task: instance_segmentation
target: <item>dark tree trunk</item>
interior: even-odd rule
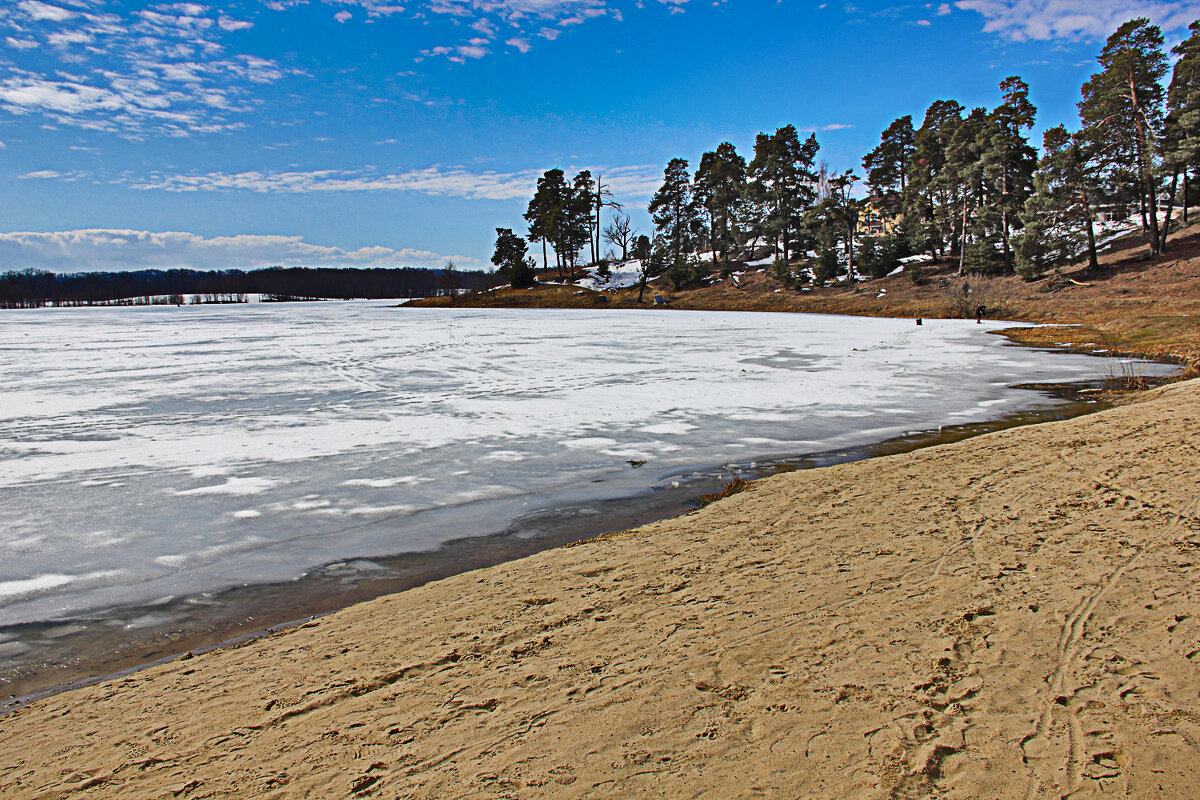
[[[1158,216],[1158,199],[1153,182],[1147,181],[1149,185],[1144,189],[1144,193],[1148,192],[1148,203],[1150,212],[1149,216],[1150,228],[1150,252],[1152,256],[1157,256],[1162,252],[1162,248]]]
[[[1183,202],[1182,206],[1183,210],[1182,218],[1186,226],[1189,220],[1189,198],[1188,194],[1189,190],[1189,176],[1190,166],[1185,165],[1183,171]]]
[[[1171,224],[1171,219],[1174,208],[1175,197],[1178,186],[1179,173],[1176,171],[1172,178],[1168,204],[1164,220],[1162,225],[1160,243],[1160,252],[1164,253],[1167,252],[1168,246],[1167,242]]]
[[[959,243],[959,265],[957,275],[961,276],[965,274],[965,254],[967,230],[968,210],[967,194],[964,192],[962,207],[961,229]]]
[[[1007,273],[1015,271],[1012,262],[1010,243],[1010,222],[1007,202],[1008,196],[1008,170],[1006,165],[1002,177],[1001,207],[1003,254],[1003,271]]]
[[[1081,189],[1080,196],[1083,206],[1086,223],[1086,227],[1088,247],[1088,263],[1087,274],[1091,276],[1098,268],[1098,263],[1094,231],[1093,214],[1087,194],[1086,189]]]

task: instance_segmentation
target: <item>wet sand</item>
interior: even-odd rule
[[[1008,430],[910,453],[772,476],[747,491],[688,515],[453,577],[353,607],[271,636],[35,702],[0,720],[0,796],[6,797],[783,797],[1191,797],[1200,774],[1200,510],[1198,506],[1200,381],[1152,391],[1136,403],[1076,419]]]

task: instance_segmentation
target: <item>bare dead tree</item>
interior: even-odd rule
[[[612,223],[604,228],[603,235],[605,241],[611,245],[620,248],[622,261],[628,260],[628,249],[637,235],[637,229],[633,227],[629,216],[618,212],[614,217]]]

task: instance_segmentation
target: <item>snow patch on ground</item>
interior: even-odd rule
[[[641,281],[642,263],[639,259],[620,262],[615,262],[609,266],[610,276],[607,280],[600,277],[596,267],[586,267],[587,277],[576,282],[577,286],[598,291],[603,290],[614,290],[636,286]]]

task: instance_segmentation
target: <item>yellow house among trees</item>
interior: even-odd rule
[[[864,203],[860,210],[856,231],[856,236],[879,236],[892,234],[900,221],[900,215],[890,215],[880,209],[872,200],[868,199]]]

